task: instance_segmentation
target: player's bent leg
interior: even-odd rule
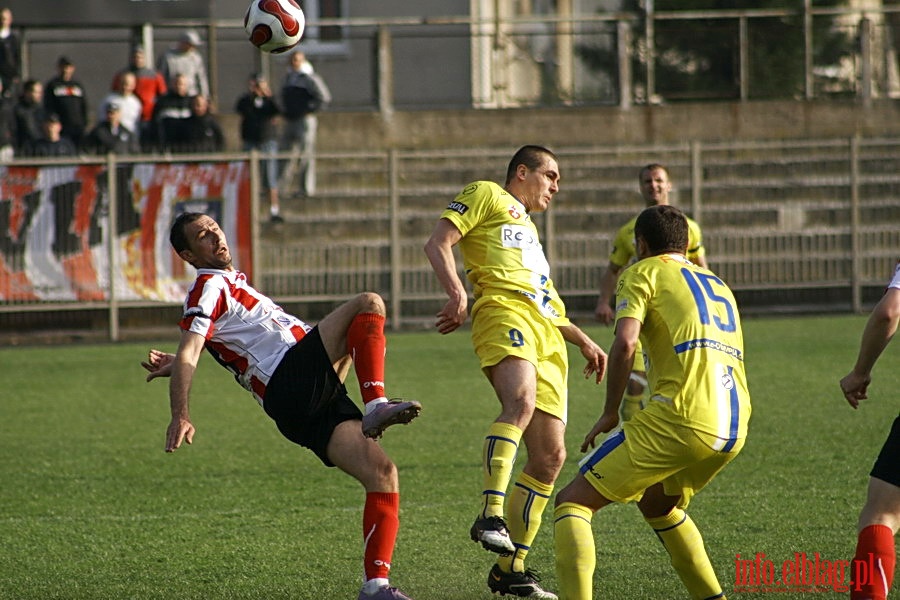
[[[579,474],[558,493],[555,500],[554,525],[556,572],[562,598],[566,600],[588,600],[592,599],[593,577],[596,560],[596,554],[591,523],[592,514],[612,501],[603,496]]]
[[[900,527],[900,487],[876,477],[870,477],[866,503],[860,514],[858,536],[856,550],[851,568],[854,576],[854,583],[851,589],[851,599],[885,599],[892,585],[896,561],[896,553],[894,537]]]
[[[324,346],[333,363],[348,353],[347,348],[347,333],[355,317],[360,314],[368,313],[386,316],[386,309],[383,299],[377,294],[373,292],[363,292],[350,299],[335,309],[318,322],[317,326]]]
[[[540,410],[536,410],[523,438],[529,455],[522,473],[518,477],[509,493],[509,499],[506,512],[511,541],[515,548],[513,555],[501,557],[497,562],[504,572],[525,572],[524,561],[538,532],[541,522],[541,516],[553,492],[554,484],[565,461],[566,454],[564,442],[565,425],[561,420]]]
[[[343,421],[335,427],[327,448],[328,458],[339,468],[361,482],[367,492],[363,514],[364,564],[365,583],[358,596],[362,600],[410,600],[409,597],[390,585],[389,578],[393,552],[399,527],[399,486],[396,466],[378,444],[362,435],[360,422],[356,420]]]
[[[701,534],[689,516],[681,509],[677,507],[680,497],[664,495],[662,483],[657,483],[646,491],[638,506],[647,522],[653,529],[671,557],[671,564],[694,599],[703,600],[724,598],[724,594],[708,557]]]

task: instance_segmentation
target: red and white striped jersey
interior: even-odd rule
[[[271,300],[248,284],[246,275],[236,270],[197,269],[197,278],[188,293],[180,326],[184,330],[205,336],[205,346],[221,365],[233,373],[238,383],[251,392],[262,406],[265,388],[285,353],[311,330],[311,326],[284,311]]]

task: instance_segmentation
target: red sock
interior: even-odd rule
[[[377,492],[369,492],[366,496],[363,518],[364,550],[364,569],[366,581],[376,578],[388,578],[391,565],[392,555],[399,527],[399,493]]]
[[[852,572],[853,582],[851,586],[851,600],[866,599],[885,600],[892,583],[896,559],[893,530],[889,527],[884,525],[869,525],[859,532],[856,553],[852,562]]]
[[[384,378],[386,340],[384,334],[385,316],[374,313],[360,313],[353,319],[347,332],[347,349],[354,362],[354,365],[364,404],[378,398],[385,397]]]

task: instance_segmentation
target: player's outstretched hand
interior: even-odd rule
[[[581,347],[582,355],[587,359],[587,363],[583,371],[585,378],[590,378],[592,374],[595,374],[595,381],[598,385],[602,381],[605,375],[607,366],[607,355],[594,341],[590,341]]]
[[[189,420],[181,418],[173,418],[168,427],[167,431],[166,452],[173,452],[181,446],[182,442],[186,442],[188,444],[192,444],[193,436],[195,432],[195,428]]]
[[[140,363],[149,373],[146,379],[147,383],[158,377],[167,377],[171,375],[172,366],[174,359],[174,354],[168,353],[155,349],[150,349],[148,353],[148,359]]]
[[[867,389],[872,377],[868,375],[861,375],[851,372],[840,380],[840,386],[845,398],[854,409],[858,409],[860,400],[868,399]]]
[[[460,327],[465,321],[467,317],[467,299],[465,298],[460,302],[451,298],[436,315],[435,326],[441,334],[448,334]]]
[[[594,448],[596,437],[602,433],[607,433],[617,426],[619,422],[619,417],[617,413],[606,414],[605,412],[598,420],[592,429],[585,437],[580,448],[581,452],[585,452],[590,448]]]
[[[615,313],[611,306],[606,302],[598,302],[594,313],[595,319],[605,325],[611,325],[614,321],[615,317]]]

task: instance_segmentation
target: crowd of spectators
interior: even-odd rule
[[[84,155],[160,153],[211,153],[225,150],[225,136],[210,100],[210,89],[201,36],[193,29],[185,30],[174,45],[161,54],[154,68],[142,45],[132,47],[127,65],[112,76],[109,91],[95,105],[90,102],[85,88],[78,80],[76,63],[67,55],[57,57],[55,75],[46,79],[22,78],[22,50],[19,38],[12,27],[13,15],[9,8],[0,8],[0,164],[22,157],[52,157]],[[279,222],[279,189],[296,188],[299,196],[315,195],[315,162],[316,112],[331,101],[330,91],[301,51],[291,54],[277,98],[261,74],[251,74],[249,92],[236,99],[235,110],[241,120],[241,148],[264,153],[264,188],[269,200],[271,220]],[[275,153],[289,153],[289,157],[279,161]]]

